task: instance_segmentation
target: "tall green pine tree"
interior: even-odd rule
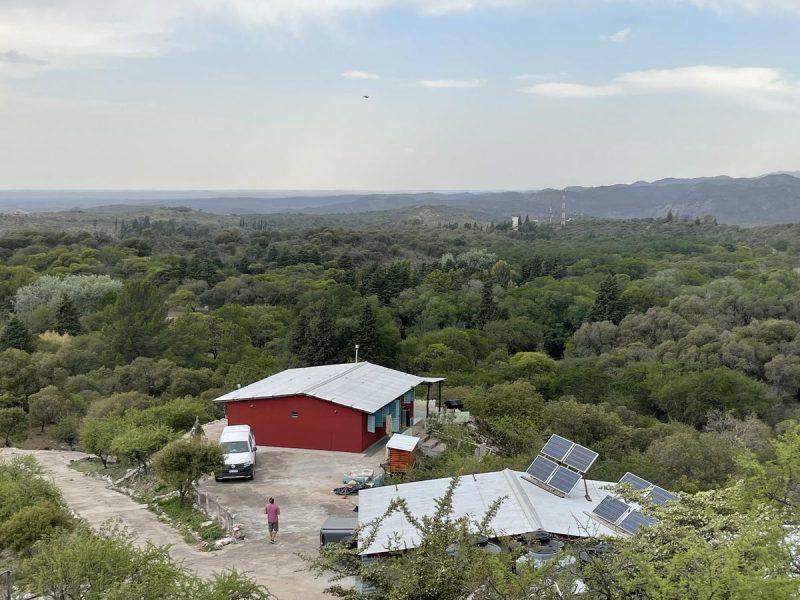
[[[81,333],[82,329],[77,308],[73,300],[65,295],[57,308],[56,315],[56,329],[60,335],[67,333],[71,335],[76,335]]]
[[[478,314],[477,321],[479,326],[482,327],[495,318],[497,312],[497,308],[495,304],[492,286],[492,282],[484,282],[481,298],[481,302]]]
[[[368,302],[363,308],[358,325],[353,338],[354,343],[359,344],[360,350],[359,354],[365,359],[381,365],[384,361],[378,333],[376,315],[371,305]]]
[[[616,279],[613,275],[609,275],[601,284],[598,290],[596,298],[589,317],[590,321],[598,322],[601,321],[610,321],[617,324],[623,319],[626,313],[625,303],[621,298],[621,292],[620,287]]]
[[[32,334],[26,325],[19,319],[15,316],[13,316],[0,335],[0,350],[5,350],[11,348],[22,350],[28,352],[32,352],[34,339]]]
[[[158,355],[163,349],[165,344],[164,332],[166,325],[167,307],[162,293],[149,281],[142,279],[134,279],[127,282],[118,297],[111,313],[111,319],[105,329],[117,353],[126,361],[131,361],[140,356],[150,357]]]

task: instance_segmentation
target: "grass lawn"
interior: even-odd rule
[[[104,469],[103,465],[99,458],[92,457],[73,461],[69,465],[72,469],[88,475],[108,475],[115,481],[122,477],[128,471],[130,467],[124,463],[108,462],[108,469]]]

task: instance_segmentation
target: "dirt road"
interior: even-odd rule
[[[304,572],[302,562],[279,544],[272,546],[262,539],[229,546],[215,552],[199,551],[184,542],[175,530],[158,520],[154,514],[128,497],[111,489],[103,482],[69,468],[69,462],[89,456],[83,453],[63,451],[29,451],[10,448],[0,449],[0,457],[28,454],[34,456],[47,474],[61,491],[66,504],[93,527],[97,528],[110,519],[119,519],[129,530],[137,535],[137,543],[143,545],[148,542],[158,545],[170,545],[171,556],[202,577],[209,577],[216,571],[232,568],[248,572],[281,600],[296,598],[315,600],[327,597],[322,592],[326,582],[314,579],[308,572]]]

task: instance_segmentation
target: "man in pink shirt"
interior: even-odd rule
[[[265,507],[265,514],[267,515],[268,529],[270,537],[270,543],[274,545],[276,536],[279,526],[278,524],[280,512],[280,508],[275,502],[273,497],[270,497],[266,506]]]

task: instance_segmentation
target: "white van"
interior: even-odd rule
[[[214,476],[217,481],[232,478],[247,478],[252,480],[254,475],[256,459],[256,448],[255,440],[249,425],[225,426],[218,442],[224,451],[224,468]]]

